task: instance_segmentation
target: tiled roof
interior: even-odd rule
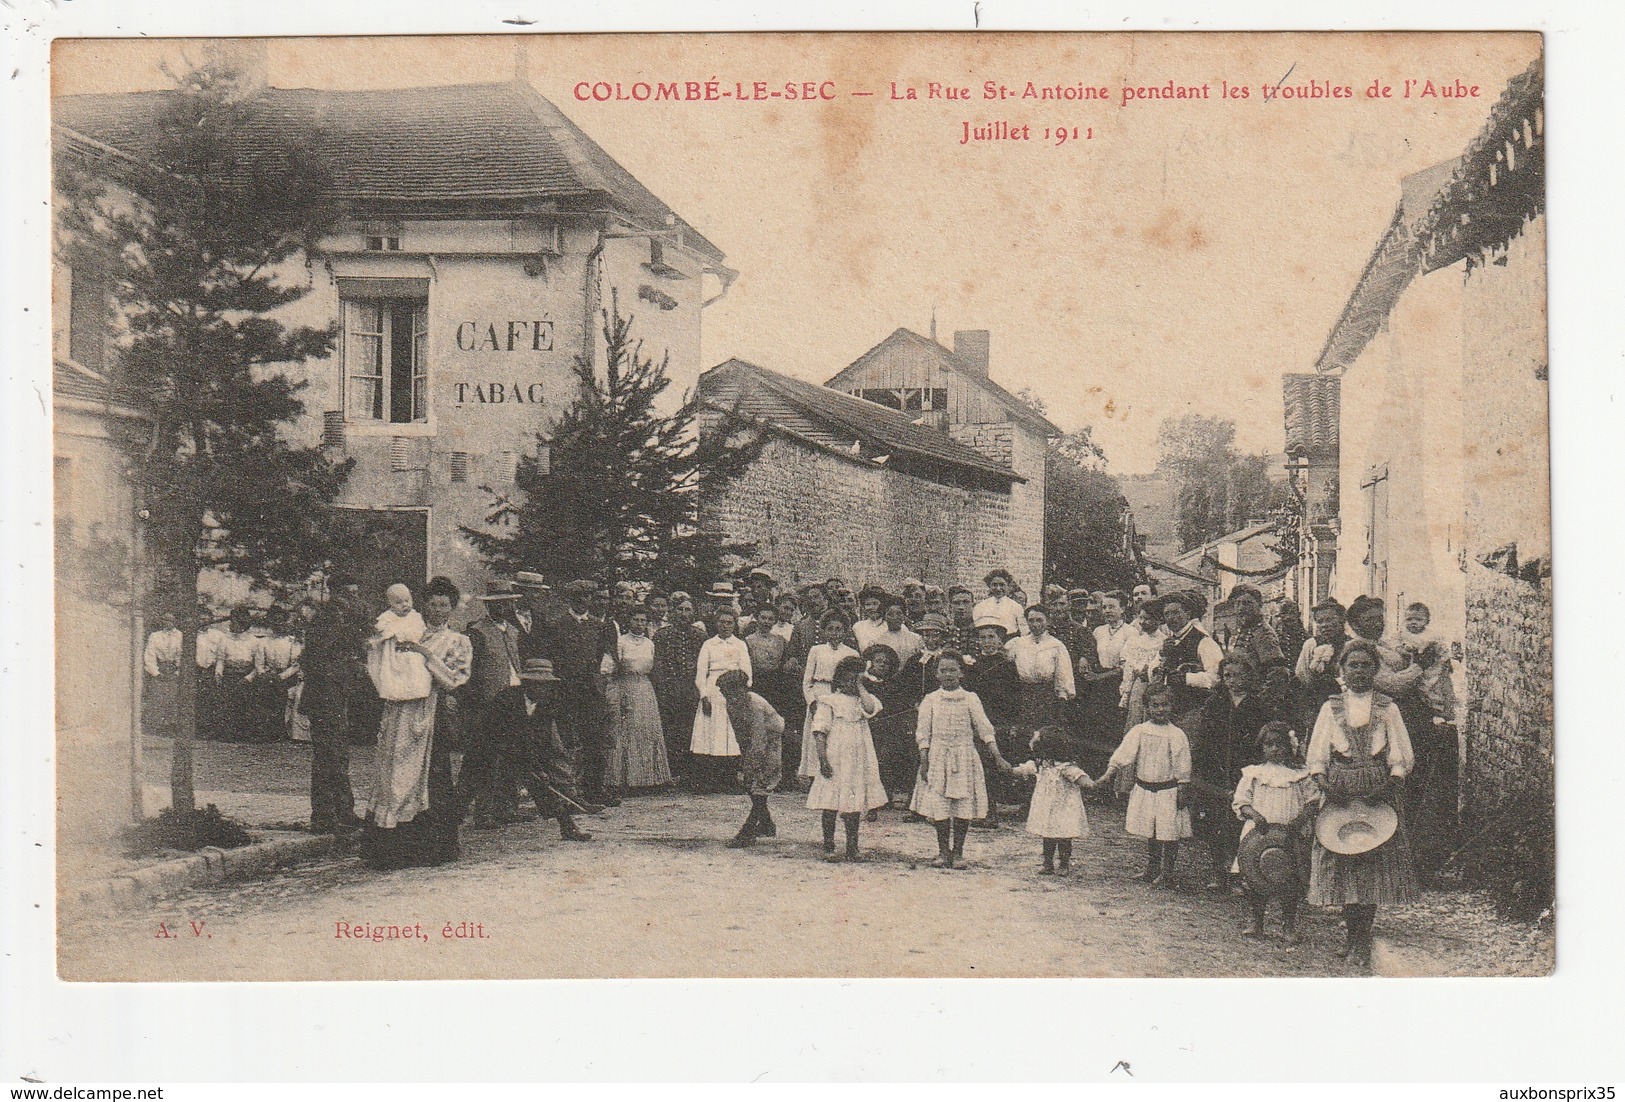
[[[829,380],[825,385],[832,388],[844,387],[848,376],[860,374],[873,360],[897,343],[912,344],[934,355],[946,368],[981,390],[1011,412],[1015,420],[1021,421],[1043,435],[1061,435],[1061,430],[1024,402],[990,379],[966,366],[952,351],[936,341],[905,328],[900,327]]]
[[[1321,457],[1338,455],[1339,446],[1341,377],[1333,375],[1305,374],[1284,374],[1283,389],[1285,432],[1285,452],[1290,457]]]
[[[1025,481],[1013,470],[955,441],[939,430],[915,424],[903,414],[829,388],[798,380],[734,358],[702,374],[697,386],[698,400],[708,407],[746,417],[843,456],[880,465],[917,471],[932,468],[948,468],[992,477],[1003,484]]]
[[[237,129],[236,163],[247,169],[258,156],[292,139],[313,151],[329,172],[333,199],[377,211],[396,213],[463,208],[524,210],[548,203],[587,205],[603,200],[647,222],[664,227],[670,217],[683,229],[685,242],[720,261],[722,252],[679,218],[547,99],[526,85],[512,82],[361,91],[266,88],[243,101],[244,121]],[[58,97],[53,101],[54,125],[149,162],[155,158],[157,123],[176,93],[163,91]]]
[[[1538,56],[1523,73],[1511,80],[1493,109],[1483,129],[1467,147],[1450,179],[1444,184],[1418,233],[1425,269],[1432,272],[1473,254],[1497,248],[1521,232],[1525,221],[1544,211],[1544,59]]]
[[[1389,316],[1401,296],[1420,270],[1419,230],[1440,191],[1458,164],[1453,158],[1406,177],[1402,182],[1402,199],[1330,333],[1314,368],[1320,372],[1341,371],[1354,363]]]

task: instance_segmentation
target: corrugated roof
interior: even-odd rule
[[[396,213],[467,206],[525,209],[546,202],[592,201],[602,196],[624,212],[663,228],[671,218],[684,232],[684,242],[720,261],[723,253],[683,221],[548,100],[527,85],[511,82],[360,91],[267,88],[245,99],[233,159],[245,172],[261,156],[291,140],[314,152],[331,176],[331,197],[342,202]],[[158,91],[58,97],[53,101],[54,125],[144,161],[156,160],[158,123],[178,93]]]
[[[722,411],[743,415],[844,456],[878,465],[881,456],[888,457],[886,466],[924,464],[970,471],[1006,482],[1026,481],[1016,472],[932,428],[917,425],[900,412],[825,387],[799,380],[732,358],[701,375],[696,392],[700,403]]]
[[[1340,377],[1332,375],[1304,374],[1284,374],[1283,391],[1286,454],[1290,457],[1311,456],[1335,456],[1339,449],[1340,411]]]
[[[952,351],[936,341],[900,326],[892,334],[864,353],[825,384],[830,389],[846,386],[848,376],[859,373],[892,346],[899,343],[912,344],[932,354],[949,370],[986,393],[1012,413],[1014,419],[1025,423],[1039,433],[1046,435],[1061,435],[1061,430],[1033,408],[990,379],[965,365]]]

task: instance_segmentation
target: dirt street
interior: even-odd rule
[[[889,810],[863,829],[864,863],[829,865],[819,861],[817,817],[790,795],[773,800],[780,835],[745,851],[724,848],[748,806],[742,797],[671,795],[642,796],[585,823],[596,835],[590,844],[561,843],[552,823],[520,824],[495,832],[465,831],[465,858],[455,866],[376,874],[349,857],[311,864],[261,880],[187,892],[138,913],[65,924],[59,943],[63,979],[260,980],[278,979],[839,976],[1231,976],[1348,974],[1331,952],[1340,937],[1335,915],[1309,914],[1306,945],[1290,950],[1278,938],[1254,943],[1237,937],[1242,902],[1202,890],[1198,867],[1182,853],[1183,884],[1174,890],[1152,889],[1132,879],[1142,863],[1141,843],[1122,834],[1119,809],[1093,808],[1095,836],[1080,845],[1071,878],[1038,876],[1039,841],[1014,826],[971,833],[966,871],[927,868],[935,849],[932,829]],[[1376,970],[1400,974],[1474,974],[1539,971],[1539,954],[1526,961],[1502,949],[1489,958],[1462,939],[1437,933],[1437,917],[1426,904],[1381,918]],[[410,939],[370,940],[366,926],[416,927]]]

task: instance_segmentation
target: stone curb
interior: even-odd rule
[[[163,861],[134,871],[87,884],[61,900],[62,918],[76,918],[108,913],[130,905],[146,903],[198,884],[255,878],[277,867],[335,853],[332,836],[286,834],[230,849],[203,847],[194,855]]]

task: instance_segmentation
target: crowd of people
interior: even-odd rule
[[[488,582],[461,631],[449,624],[464,597],[448,579],[390,587],[383,610],[363,608],[356,580],[335,574],[322,605],[270,614],[258,632],[247,609],[233,611],[226,630],[199,635],[199,724],[206,737],[305,738],[312,744],[311,829],[355,838],[364,860],[379,868],[455,861],[464,824],[480,830],[549,817],[567,841],[591,840],[576,819],[671,786],[748,795],[749,813],[728,846],[746,847],[777,832],[768,796],[797,791],[819,816],[826,860],[861,860],[861,826],[887,812],[933,825],[939,868],[963,867],[968,833],[1013,813],[1042,843],[1042,875],[1066,875],[1089,829],[1086,803],[1126,799],[1125,830],[1147,842],[1146,882],[1173,883],[1182,842],[1199,841],[1205,887],[1246,897],[1245,936],[1262,936],[1267,904],[1279,902],[1285,938],[1296,942],[1298,903],[1343,907],[1348,955],[1367,961],[1376,906],[1410,902],[1453,843],[1457,754],[1449,644],[1430,631],[1427,607],[1412,603],[1393,633],[1380,599],[1316,603],[1306,633],[1296,607],[1283,601],[1271,625],[1260,590],[1242,583],[1231,589],[1218,632],[1203,627],[1209,608],[1202,594],[1047,589],[1033,601],[1002,568],[986,575],[981,593],[906,579],[891,588],[833,578],[790,589],[761,569],[690,595],[572,580],[557,589],[534,571]],[[168,621],[149,640],[146,659],[157,726],[179,662],[179,631]],[[350,737],[358,722],[376,737],[367,813],[358,818],[349,772]]]

